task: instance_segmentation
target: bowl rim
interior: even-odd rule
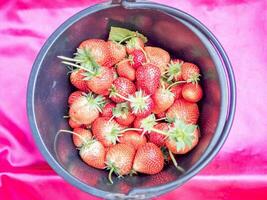
[[[125,1],[121,4],[104,3],[95,5],[87,8],[77,13],[68,19],[51,34],[41,49],[36,58],[31,71],[27,89],[27,108],[28,120],[37,146],[48,163],[57,173],[71,184],[84,191],[99,197],[105,197],[116,198],[120,197],[125,198],[134,197],[139,199],[148,197],[147,195],[150,194],[150,197],[165,193],[183,184],[194,176],[208,164],[217,154],[225,142],[233,123],[236,105],[236,88],[234,74],[230,61],[224,49],[217,39],[202,23],[192,16],[178,9],[168,6],[156,3],[148,2],[127,2]],[[125,8],[148,9],[152,9],[165,12],[170,15],[181,19],[191,24],[199,30],[212,42],[214,47],[219,54],[224,65],[225,78],[227,79],[227,92],[228,108],[226,104],[223,107],[225,117],[225,121],[222,126],[222,130],[216,142],[210,150],[208,146],[206,150],[207,152],[206,156],[202,155],[200,159],[187,173],[176,180],[167,184],[148,188],[135,188],[127,194],[118,194],[102,190],[89,186],[78,179],[65,170],[53,157],[49,152],[42,140],[37,126],[34,109],[34,91],[39,70],[44,58],[50,47],[62,33],[74,23],[78,21],[82,18],[90,14],[109,8],[115,7],[123,5]],[[219,121],[221,121],[221,115]]]

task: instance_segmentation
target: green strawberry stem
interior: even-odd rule
[[[175,82],[168,86],[167,89],[168,90],[172,87],[179,84],[183,83],[187,83],[187,81],[179,81]]]
[[[159,121],[166,120],[167,118],[165,116],[164,118],[160,118],[155,120],[156,122]]]
[[[76,59],[63,56],[57,56],[58,58],[64,60],[74,62],[81,62],[81,60],[78,60]]]
[[[109,172],[108,176],[108,180],[109,180],[111,184],[113,184],[112,175],[113,171],[114,173],[114,168],[112,167]]]
[[[138,48],[139,49],[143,52],[146,59],[146,63],[150,62],[150,60],[149,60],[147,55],[143,48],[142,49],[139,45]],[[144,62],[144,64],[145,64],[145,63]]]
[[[181,171],[183,174],[185,171],[182,167],[178,166],[176,159],[175,159],[173,154],[169,149],[169,154],[172,161],[177,170]]]
[[[71,118],[69,117],[71,116],[67,115],[62,117],[65,119]]]
[[[92,74],[93,74],[95,73],[87,68],[85,68],[81,66],[70,62],[64,61],[61,62],[64,64],[69,65],[77,68],[82,69]]]
[[[152,128],[149,130],[163,135],[168,136],[168,133],[164,132],[164,131],[153,128]]]
[[[120,94],[116,92],[113,92],[114,95],[116,95],[121,98],[127,101],[131,102],[131,100],[129,98],[125,97]]]
[[[120,133],[123,133],[127,131],[143,131],[143,129],[137,128],[126,128],[128,129],[121,130]]]
[[[80,135],[72,131],[66,130],[59,130],[56,135],[55,137],[55,141],[56,143],[59,134],[62,133],[67,133],[72,134],[77,136],[85,143],[86,143],[88,142],[84,139],[85,138]]]
[[[134,37],[137,37],[134,35],[130,35],[132,36],[128,36],[119,41],[119,45],[120,44],[125,41]]]

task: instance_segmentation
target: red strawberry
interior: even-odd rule
[[[118,75],[116,69],[113,67],[110,68],[113,74],[113,81],[117,79],[118,77]]]
[[[133,126],[135,128],[141,128],[141,123],[142,119],[145,119],[141,117],[136,117],[134,121]]]
[[[197,145],[199,138],[199,130],[196,125],[187,124],[185,123],[181,120],[176,119],[173,125],[168,132],[169,133],[169,137],[166,141],[166,145],[167,147],[172,153],[177,154],[185,154],[189,152],[191,150]]]
[[[195,64],[186,62],[182,64],[181,69],[182,77],[185,81],[190,82],[195,82],[199,81],[200,74],[200,70]]]
[[[127,96],[132,94],[136,91],[136,87],[135,87],[134,83],[127,79],[122,77],[118,77],[113,83],[112,89],[111,90],[110,97],[114,102],[119,103],[125,101],[125,100],[117,95],[116,94],[122,95],[123,97],[127,97]]]
[[[120,77],[123,77],[128,79],[132,81],[136,80],[135,79],[135,69],[131,66],[130,61],[124,60],[123,60],[117,64],[117,72]]]
[[[111,58],[109,63],[106,63],[103,65],[108,66],[112,66],[116,64],[122,60],[126,57],[126,50],[125,46],[122,45],[118,43],[111,41],[107,41],[107,45],[110,52],[110,54]]]
[[[76,128],[72,131],[78,134],[79,136],[80,134],[80,137],[74,134],[73,135],[72,140],[73,138],[73,142],[76,147],[82,147],[82,146],[85,142],[83,141],[87,141],[87,142],[91,140],[92,138],[92,134],[90,130],[82,128]]]
[[[146,62],[146,58],[145,55],[142,50],[135,50],[129,55],[129,59],[130,57],[132,67],[136,69],[140,67],[141,65],[142,67],[142,64]]]
[[[161,147],[165,145],[165,142],[166,136],[153,131],[148,134],[148,138],[149,142],[151,142],[155,144],[159,147]],[[167,131],[169,130],[169,127],[167,123],[160,123],[154,126],[154,128],[158,130]]]
[[[131,38],[128,42],[127,40],[126,46],[126,50],[128,54],[130,54],[134,52],[135,50],[139,50],[144,48],[144,41],[139,37],[135,37]]]
[[[103,107],[101,115],[103,117],[112,117],[113,113],[112,115],[112,109],[116,107],[116,105],[114,103],[110,102],[108,103]]]
[[[139,132],[135,131],[127,131],[123,133],[123,134],[119,139],[120,143],[133,145],[135,149],[137,149],[141,146],[145,144],[147,141],[146,137],[141,135]]]
[[[148,116],[152,111],[154,107],[154,103],[151,97],[145,94],[144,93],[141,89],[140,91],[135,92],[134,94],[128,97],[128,101],[130,102],[130,106],[132,110],[132,113],[136,115],[137,117],[141,117],[142,118]]]
[[[158,173],[163,169],[164,165],[164,157],[162,152],[159,147],[152,143],[146,143],[146,144],[142,146],[137,150],[134,160],[133,165],[133,169],[138,172],[148,174],[154,174]]]
[[[105,156],[106,154],[104,146],[98,141],[96,140],[91,140],[91,141],[83,145],[80,149],[79,154],[81,158],[84,162],[90,166],[100,169],[104,169],[105,167]]]
[[[75,86],[78,89],[84,92],[87,92],[88,90],[87,83],[84,79],[87,77],[84,75],[82,75],[86,72],[84,70],[78,69],[73,71],[72,72],[70,76],[70,80],[71,84]]]
[[[126,175],[130,173],[132,169],[133,161],[135,154],[135,150],[133,146],[132,145],[122,144],[117,144],[109,148],[108,152],[107,150],[106,158],[107,168],[110,170],[109,177],[110,182],[113,183],[111,176],[114,171],[118,176],[121,176]]]
[[[108,43],[101,39],[89,39],[84,41],[79,45],[79,49],[86,49],[87,51],[88,52],[84,52],[82,59],[83,57],[84,60],[89,58],[94,60],[97,64],[104,66],[105,63],[107,63],[111,56],[110,53],[110,51],[107,44]],[[82,57],[76,57],[76,59],[80,59]]]
[[[148,59],[150,63],[156,66],[160,69],[161,74],[163,74],[167,68],[167,66],[170,61],[170,56],[168,52],[160,48],[156,47],[146,46],[145,49],[145,51],[147,55]]]
[[[189,83],[184,85],[182,91],[182,95],[184,99],[190,102],[195,102],[193,103],[200,101],[203,95],[202,89],[200,85],[197,83]]]
[[[113,120],[110,120],[110,118],[104,117],[99,117],[93,122],[92,126],[92,130],[93,134],[97,140],[98,140],[106,147],[108,147],[114,145],[118,140],[118,138],[121,134],[121,128],[118,123]]]
[[[81,91],[75,91],[71,93],[68,98],[68,104],[70,105],[76,100],[83,95],[83,92]]]
[[[85,96],[82,96],[78,99],[70,106],[69,115],[72,120],[79,124],[83,124],[87,125],[92,123],[99,115],[99,111],[100,112],[103,105],[105,103],[102,96],[95,96],[91,93],[90,93]]]
[[[178,59],[174,59],[170,61],[170,65],[169,63],[168,66],[169,67],[167,71],[168,81],[173,81],[171,80],[177,81],[181,81],[183,80],[181,71],[181,67],[184,62],[182,60]]]
[[[161,118],[165,118],[166,117],[166,113],[164,112],[163,112],[156,114],[156,115],[159,120]]]
[[[114,78],[114,74],[110,68],[104,67],[99,67],[93,75],[88,72],[89,73],[88,76],[87,84],[88,86],[94,93],[104,95],[108,95],[109,93],[108,89],[109,90],[112,84]]]
[[[78,128],[84,125],[81,125],[83,124],[78,123],[70,118],[68,122],[70,127],[74,129],[74,128]]]
[[[146,64],[144,65],[139,67],[136,71],[136,77],[137,83],[141,89],[147,93],[147,94],[151,94],[155,93],[155,92],[158,87],[160,83],[160,72],[159,68],[154,65],[150,64]]]
[[[116,122],[123,126],[127,126],[131,124],[134,120],[135,119],[135,115],[131,113],[131,110],[128,103],[124,102],[125,103],[121,103],[117,104],[115,108],[113,108],[113,115],[115,118]]]
[[[176,118],[182,120],[186,123],[192,124],[196,124],[198,120],[199,116],[199,112],[198,105],[195,103],[191,103],[186,101],[182,99],[179,99],[174,102],[174,103],[168,110],[166,114],[167,117],[172,119]]]
[[[170,91],[174,94],[175,100],[178,99],[180,99],[182,96],[182,89],[184,84],[180,84],[176,85],[172,87],[171,87]]]
[[[174,94],[167,89],[163,88],[158,88],[152,96],[152,98],[154,102],[155,106],[154,105],[153,113],[158,114],[167,110],[174,102]]]

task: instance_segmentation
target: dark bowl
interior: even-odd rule
[[[68,182],[84,191],[105,199],[141,199],[154,197],[163,194],[180,186],[204,168],[219,151],[226,139],[232,124],[235,109],[236,95],[235,82],[231,65],[224,50],[216,38],[206,27],[193,17],[179,10],[158,4],[145,2],[115,1],[111,3],[104,3],[90,7],[78,13],[66,21],[50,36],[37,57],[33,66],[28,85],[27,104],[28,116],[33,134],[38,147],[52,168]],[[201,138],[197,147],[188,154],[177,158],[177,162],[185,169],[185,173],[180,173],[171,165],[165,168],[161,173],[151,176],[144,175],[116,179],[113,185],[107,183],[107,171],[103,171],[92,168],[82,162],[72,142],[70,135],[61,135],[55,149],[53,146],[55,135],[59,129],[69,129],[68,123],[63,117],[68,112],[67,99],[73,88],[70,84],[67,74],[69,70],[59,62],[57,55],[71,56],[80,42],[88,38],[107,38],[110,26],[118,26],[137,30],[147,36],[151,44],[164,48],[177,57],[197,64],[201,69],[203,86],[205,95],[200,104],[201,115],[200,120]]]

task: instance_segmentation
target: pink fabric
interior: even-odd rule
[[[266,83],[267,73],[267,1],[245,0],[192,0],[188,1],[158,0],[156,1],[184,10],[200,20],[216,35],[224,47],[232,62],[236,77],[238,98],[235,121],[228,140],[216,158],[199,174],[182,187],[157,199],[178,199],[182,200],[191,199],[241,199],[246,200],[255,199],[260,200],[267,199],[267,122],[266,118],[267,108],[267,87]],[[67,18],[84,8],[101,1],[71,0],[43,0],[39,1],[29,0],[0,0],[0,86],[0,200],[39,200],[62,199],[66,200],[79,199],[98,199],[73,187],[56,174],[48,165],[35,146],[27,120],[26,107],[26,88],[29,75],[35,57],[48,36]]]

